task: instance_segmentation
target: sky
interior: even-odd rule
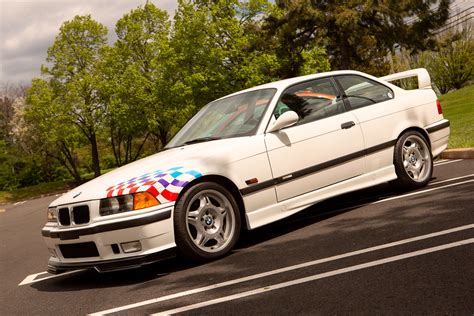
[[[29,83],[32,78],[40,76],[40,68],[45,62],[48,47],[52,45],[62,23],[73,18],[77,15],[91,14],[92,18],[105,25],[109,31],[109,41],[114,42],[114,30],[116,21],[126,13],[140,5],[144,4],[147,0],[0,0],[0,83],[14,84],[19,83]],[[173,16],[177,5],[177,0],[151,0],[156,6],[167,11]]]
[[[48,47],[52,45],[62,23],[73,18],[77,15],[91,14],[92,18],[107,26],[109,33],[109,43],[115,41],[114,28],[116,21],[126,13],[140,5],[144,4],[147,0],[0,0],[0,84],[8,83],[13,84],[21,83],[28,84],[32,78],[40,76],[40,68],[45,62]],[[177,6],[177,0],[151,0],[156,6],[167,11],[172,17]],[[453,0],[453,7],[458,11],[468,9],[470,15],[474,0]]]

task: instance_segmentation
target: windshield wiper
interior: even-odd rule
[[[218,140],[222,138],[220,137],[201,137],[199,138],[198,138],[188,141],[184,143],[183,144],[183,145],[187,145],[197,143],[210,141],[214,140]]]

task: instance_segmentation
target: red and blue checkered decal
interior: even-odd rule
[[[191,181],[202,176],[200,172],[182,167],[175,167],[165,170],[158,169],[152,172],[146,173],[138,177],[135,177],[108,188],[107,191],[107,197],[111,197],[140,192],[147,191],[157,198],[160,203],[172,202],[177,200],[179,192]]]

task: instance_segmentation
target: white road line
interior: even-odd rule
[[[421,190],[423,191],[418,191],[401,195],[387,198],[373,202],[366,204],[361,205],[369,205],[376,204],[384,202],[398,199],[411,196],[418,195],[424,193],[438,190],[446,188],[460,185],[472,182],[474,182],[474,179],[470,180],[468,180],[461,182],[446,185],[429,189]]]
[[[474,182],[474,178],[473,180],[469,180],[452,184],[450,184],[438,187],[414,192],[398,196],[391,197],[380,200],[374,202],[357,205],[348,207],[343,209],[337,210],[338,213],[347,209],[351,209],[355,207],[359,207],[368,205],[381,203],[387,201],[394,200],[402,198],[416,195],[437,190],[455,186],[460,185],[467,183]],[[30,278],[32,275],[26,277],[19,285],[23,285],[41,281],[57,277],[64,275],[81,271],[83,270],[76,270],[61,274],[57,275],[54,275],[39,279],[35,279],[37,275],[47,272],[43,272],[36,274],[34,278]],[[464,178],[474,175],[474,174],[464,176],[445,180],[437,182],[433,182],[432,184],[437,184]],[[248,280],[238,281],[237,283],[246,281]],[[153,302],[147,303],[145,305],[154,303]],[[228,286],[226,284],[222,286]],[[205,289],[206,292],[209,289]],[[198,291],[197,293],[202,291]]]
[[[143,301],[90,314],[91,315],[103,315],[126,310],[152,304],[190,295],[228,286],[244,282],[258,279],[294,270],[316,265],[345,258],[379,250],[404,244],[435,237],[460,231],[474,228],[474,224],[467,225],[423,235],[380,245],[351,252],[334,256],[316,260],[265,272],[231,280],[203,287],[189,290],[156,298]]]
[[[458,162],[464,160],[462,159],[458,159],[456,160],[452,160],[444,162],[443,162],[436,164],[435,165],[435,166],[439,166],[448,164]]]
[[[449,160],[445,159],[441,159],[436,161],[435,160],[434,165],[435,165]]]
[[[38,273],[29,275],[20,283],[17,285],[19,286],[27,284],[34,283],[36,278],[40,275],[45,274],[47,274],[47,272],[42,272]]]
[[[392,197],[385,198],[378,200],[377,201],[354,205],[339,209],[336,209],[330,212],[325,212],[324,214],[326,215],[334,213],[339,213],[356,208],[385,202],[411,196],[422,194],[424,193],[442,189],[455,186],[460,185],[467,183],[474,182],[474,179],[470,180],[469,180],[452,184],[450,184],[438,187],[423,190]],[[446,180],[442,182],[448,182],[448,180]],[[450,181],[455,179],[453,178],[454,179],[449,179]],[[440,182],[437,183],[441,183],[441,180]]]
[[[40,275],[44,274],[48,274],[48,272],[42,272],[34,274],[28,275],[22,282],[17,285],[20,286],[46,280],[70,274],[72,274],[83,271],[85,270],[72,270],[74,271],[70,271],[55,275],[49,275],[49,276],[37,279],[36,278]]]
[[[468,175],[462,176],[448,179],[439,181],[431,182],[428,185],[428,186],[435,185],[447,182],[449,182],[453,181],[470,177],[473,177],[474,175],[474,174],[470,174]]]
[[[294,280],[271,285],[256,289],[236,294],[202,302],[165,311],[154,314],[150,314],[155,316],[160,315],[169,315],[196,309],[225,302],[255,295],[288,287],[301,284],[350,272],[389,263],[414,257],[440,251],[469,244],[474,243],[474,238],[471,238],[451,243],[424,249],[386,258],[352,266],[306,277]]]
[[[13,204],[14,206],[21,205],[27,202],[28,201],[20,201],[18,202],[17,202]]]

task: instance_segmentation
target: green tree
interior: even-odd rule
[[[280,0],[276,1],[278,8],[266,18],[266,38],[277,37],[278,41],[277,53],[280,60],[284,61],[281,76],[292,76],[297,74],[303,62],[302,51],[315,42],[325,47],[329,56],[332,69],[356,69],[376,74],[387,73],[389,68],[386,56],[393,48],[395,44],[411,51],[420,51],[434,46],[435,42],[433,35],[433,31],[443,26],[449,15],[450,0],[442,0],[416,1],[412,0],[392,1],[357,0],[331,1],[296,0]]]
[[[179,68],[180,81],[192,91],[193,99],[193,104],[199,107],[221,96],[244,88],[276,79],[275,73],[278,63],[275,53],[271,50],[266,50],[253,44],[258,37],[262,21],[261,16],[268,12],[270,5],[267,1],[251,1],[241,2],[236,0],[196,1],[185,1],[181,0],[174,18],[174,27],[170,44],[176,57],[176,64]]]
[[[170,36],[171,24],[168,14],[164,11],[157,8],[153,3],[148,2],[143,6],[139,7],[124,15],[116,24],[116,31],[118,39],[113,47],[104,51],[104,56],[101,66],[103,77],[100,90],[104,101],[107,105],[108,124],[110,128],[110,136],[115,157],[118,165],[136,159],[140,153],[149,135],[153,135],[158,141],[160,147],[164,146],[168,141],[173,129],[182,124],[189,114],[188,108],[190,97],[189,89],[182,83],[181,68],[177,61],[176,54],[170,46]]]
[[[11,146],[3,139],[0,139],[0,190],[6,190],[11,189],[17,187],[19,183],[15,166],[15,162],[18,161],[12,154]]]
[[[26,87],[22,85],[13,85],[6,83],[0,87],[0,117],[0,190],[8,190],[27,185],[33,185],[45,180],[45,169],[41,164],[42,160],[26,146],[23,142],[22,132],[24,132],[22,124],[22,113],[24,106],[24,99]]]
[[[75,124],[88,140],[91,147],[92,166],[95,176],[100,176],[100,165],[97,136],[104,118],[105,110],[97,91],[98,79],[97,63],[100,57],[100,52],[107,44],[107,31],[106,27],[92,19],[90,15],[77,16],[72,20],[63,23],[53,44],[48,50],[47,61],[52,67],[42,67],[43,74],[49,76],[50,83],[54,96],[55,102],[64,108],[63,112],[67,113],[65,117],[69,120],[66,124]]]
[[[153,101],[147,113],[150,130],[160,141],[161,145],[166,144],[177,128],[183,124],[192,113],[207,103],[226,94],[273,79],[272,74],[277,62],[274,52],[251,49],[251,42],[258,34],[253,31],[259,22],[258,16],[264,12],[268,5],[267,1],[253,0],[243,3],[236,1],[190,1],[180,0],[173,21],[173,26],[168,37],[161,36],[154,42],[159,44],[158,52],[153,60],[154,76]]]
[[[27,91],[27,106],[24,113],[24,117],[27,127],[26,133],[28,146],[35,152],[42,152],[46,157],[50,157],[54,159],[64,166],[77,183],[81,182],[82,178],[78,168],[78,158],[75,150],[86,143],[78,125],[71,124],[69,109],[65,108],[61,99],[56,96],[54,89],[48,81],[37,78],[33,79],[31,88]]]
[[[103,77],[100,90],[107,107],[107,117],[112,147],[117,165],[123,164],[137,159],[152,130],[150,126],[154,119],[154,111],[161,102],[155,90],[159,76],[156,60],[167,48],[170,25],[169,17],[166,12],[157,8],[154,4],[148,2],[143,6],[139,7],[124,15],[116,24],[115,30],[118,38],[113,47],[104,51],[104,57],[101,66]],[[170,117],[165,117],[161,110],[158,115],[164,120],[174,120]]]
[[[436,51],[427,51],[420,54],[419,59],[420,64],[428,69],[433,78],[435,85],[442,95],[453,89],[460,89],[473,78],[474,72],[474,39],[472,33],[472,29],[469,25],[465,28],[458,32],[445,34],[440,37]]]
[[[0,97],[0,140],[6,140],[4,141],[10,140],[11,136],[11,127],[10,123],[13,117],[14,113],[13,104],[15,99],[5,95],[5,96]]]
[[[474,73],[474,40],[471,26],[467,24],[461,28],[451,32],[443,32],[437,36],[437,44],[433,50],[428,50],[414,54],[410,54],[407,50],[402,50],[394,56],[394,71],[400,71],[422,67],[428,70],[432,79],[434,88],[442,95],[454,89],[460,89],[472,80]]]

